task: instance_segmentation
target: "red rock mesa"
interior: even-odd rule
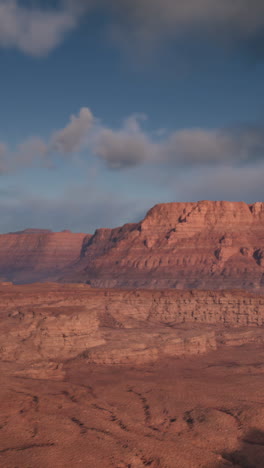
[[[93,287],[188,288],[213,289],[240,288],[264,291],[264,203],[247,204],[242,202],[201,201],[196,203],[172,203],[155,205],[141,222],[127,225],[113,229],[99,229],[92,235],[61,233],[44,233],[26,232],[0,236],[0,275],[3,280],[11,280],[18,282],[53,279],[65,282],[89,282]]]
[[[90,281],[92,285],[102,287],[157,287],[217,289],[222,288],[235,288],[264,289],[264,203],[256,203],[252,205],[241,203],[201,201],[197,203],[173,203],[157,205],[151,209],[143,220],[137,224],[130,224],[114,229],[100,229],[90,238],[84,241],[79,263],[65,278],[81,281]]]

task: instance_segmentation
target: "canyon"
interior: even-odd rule
[[[34,230],[28,230],[18,233],[0,235],[0,276],[3,281],[12,281],[16,283],[29,283],[37,281],[57,281],[69,283],[89,283],[92,287],[113,288],[131,288],[224,289],[243,288],[255,291],[264,291],[264,203],[259,202],[251,205],[242,202],[203,201],[194,203],[167,203],[154,206],[146,215],[142,221],[112,229],[103,228],[96,230],[94,234],[77,234],[69,232],[54,233]]]
[[[264,454],[264,400],[263,393],[264,353],[264,295],[240,290],[206,291],[202,290],[96,289],[87,284],[64,284],[48,283],[16,286],[5,282],[0,284],[0,320],[1,324],[0,365],[1,378],[0,397],[2,403],[0,421],[0,465],[6,468],[45,468],[51,465],[58,467],[131,468],[187,468],[262,467]]]
[[[264,354],[264,203],[213,202],[203,201],[195,203],[170,203],[153,206],[142,221],[111,229],[97,229],[94,234],[62,232],[34,229],[0,235],[0,371],[1,375],[0,398],[0,466],[7,468],[45,468],[50,465],[59,468],[143,468],[147,466],[151,468],[263,468],[264,452],[264,401],[263,390]]]

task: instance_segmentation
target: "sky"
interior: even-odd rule
[[[69,229],[75,232],[92,232],[99,227],[112,227],[140,220],[154,204],[173,201],[224,200],[252,202],[264,201],[264,5],[262,0],[141,0],[0,0],[0,233],[17,231],[28,228],[45,228],[57,231]]]

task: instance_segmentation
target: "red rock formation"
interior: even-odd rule
[[[2,333],[0,352],[0,360],[31,362],[42,360],[59,361],[80,356],[88,362],[104,364],[141,364],[169,357],[203,353],[216,348],[219,343],[239,345],[253,341],[263,342],[264,310],[264,295],[256,295],[243,291],[219,291],[135,290],[98,290],[81,285],[58,285],[54,284],[22,286],[0,285],[0,322]]]
[[[144,220],[137,224],[130,224],[114,229],[100,229],[84,243],[80,261],[74,273],[65,276],[80,281],[90,281],[92,285],[102,287],[162,287],[185,288],[235,288],[264,289],[264,203],[246,204],[242,202],[222,202],[202,201],[197,203],[172,203],[157,205],[148,212]]]
[[[1,407],[0,416],[0,466],[7,468],[21,467],[106,468],[199,468],[252,467],[263,468],[264,452],[264,413],[263,390],[264,360],[264,295],[242,291],[116,290],[93,289],[86,285],[39,284],[15,286],[6,284],[0,286],[0,373],[1,377],[0,394]]]
[[[95,287],[191,288],[209,289],[242,288],[264,291],[264,203],[246,204],[242,202],[224,202],[203,201],[195,203],[172,203],[155,205],[141,222],[112,229],[98,229],[93,236],[81,234],[40,232],[31,231],[0,236],[0,276],[3,280],[13,280],[19,282],[54,279],[66,282],[88,282]]]
[[[78,258],[80,254],[82,244],[85,234],[75,234],[68,231],[57,233],[53,233],[47,230],[39,230],[31,229],[20,232],[0,235],[0,277],[13,281],[24,283],[43,279],[55,275]]]

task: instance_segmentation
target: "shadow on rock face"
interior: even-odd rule
[[[236,450],[232,452],[224,452],[221,454],[223,460],[216,466],[211,468],[237,467],[236,468],[264,468],[264,432],[257,429],[250,429],[241,440],[240,447]]]

